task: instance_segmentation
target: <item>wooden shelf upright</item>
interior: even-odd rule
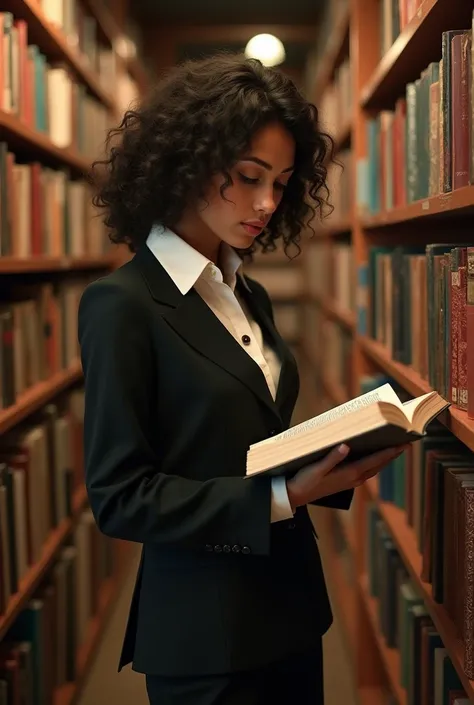
[[[335,76],[334,66],[341,62],[341,51],[349,52],[353,87],[351,121],[334,138],[336,146],[350,144],[352,155],[352,213],[343,220],[329,218],[318,231],[314,243],[324,242],[330,249],[342,238],[351,243],[355,277],[359,266],[368,262],[369,249],[374,245],[395,245],[439,241],[439,233],[450,224],[465,223],[467,228],[474,211],[474,186],[470,185],[369,216],[357,212],[356,203],[359,185],[357,164],[368,155],[367,121],[385,110],[393,110],[398,99],[404,95],[407,83],[414,82],[429,64],[440,60],[442,32],[454,29],[471,29],[474,7],[474,0],[417,0],[417,9],[384,56],[380,56],[380,14],[384,3],[380,0],[350,0],[346,14],[340,14],[317,76],[316,89],[309,97],[318,106]],[[421,579],[422,558],[413,530],[409,527],[405,512],[392,504],[379,500],[376,480],[372,480],[357,489],[348,525],[336,511],[320,510],[320,520],[326,537],[345,536],[343,553],[334,540],[328,540],[324,558],[335,606],[340,616],[351,652],[355,683],[360,704],[381,705],[386,703],[387,688],[395,696],[398,705],[406,705],[409,696],[400,683],[400,653],[387,647],[380,627],[378,603],[370,594],[366,563],[367,543],[367,510],[369,503],[375,503],[399,552],[407,571],[419,592],[457,672],[467,696],[474,702],[474,683],[464,674],[463,645],[445,608],[434,600],[431,585]],[[378,372],[388,375],[414,397],[430,391],[430,385],[413,369],[394,360],[382,344],[358,332],[358,323],[354,314],[341,309],[330,294],[311,297],[323,317],[324,323],[335,322],[343,333],[351,336],[350,388],[344,391],[328,377],[320,378],[320,386],[313,405],[314,414],[326,409],[317,407],[318,398],[323,394],[334,406],[360,393],[362,377]],[[462,411],[452,406],[439,419],[466,447],[474,451],[474,422]],[[303,344],[309,376],[314,375],[324,364],[325,348],[314,342],[310,326],[305,325]],[[349,556],[356,577],[350,582],[342,566]],[[355,299],[360,295],[355,281]],[[312,277],[306,266],[306,277]],[[343,36],[348,33],[348,46]],[[305,288],[312,290],[308,280]]]

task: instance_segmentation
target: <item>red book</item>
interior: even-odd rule
[[[460,285],[459,329],[458,336],[458,395],[457,406],[463,410],[467,410],[468,404],[467,353],[467,271],[465,264],[459,267]]]
[[[13,22],[18,34],[19,75],[19,117],[23,122],[28,123],[28,79],[27,81],[28,68],[27,64],[28,58],[28,48],[27,23],[23,20],[18,20],[18,19]]]
[[[40,163],[32,163],[31,166],[31,251],[32,255],[43,255],[42,221],[43,223],[42,210],[42,194],[41,177],[42,167]]]
[[[467,248],[467,293],[466,316],[467,338],[467,377],[468,399],[468,417],[474,420],[474,246]]]

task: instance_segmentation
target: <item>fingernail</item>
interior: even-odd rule
[[[345,444],[341,444],[338,448],[338,452],[342,455],[346,455],[348,454],[350,449],[348,448],[350,447]]]

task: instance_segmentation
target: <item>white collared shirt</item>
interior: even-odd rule
[[[259,325],[253,318],[245,303],[236,293],[237,276],[242,270],[242,261],[233,248],[223,242],[221,250],[221,262],[222,270],[169,229],[156,225],[152,229],[147,239],[147,245],[180,291],[184,295],[193,287],[228,331],[253,359],[263,372],[272,397],[276,398],[281,366],[279,358],[275,350],[266,343]],[[292,518],[293,514],[288,498],[285,478],[272,478],[272,495],[271,522]],[[244,345],[245,335],[250,339],[250,343]],[[247,286],[243,276],[242,282]]]

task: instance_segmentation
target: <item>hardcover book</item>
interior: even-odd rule
[[[349,462],[386,448],[404,445],[425,436],[427,425],[449,406],[449,402],[433,391],[403,403],[389,383],[295,426],[277,435],[251,445],[247,453],[246,477],[264,473],[272,475],[291,475],[306,465],[316,461],[325,455],[336,445],[344,443],[350,447]]]

